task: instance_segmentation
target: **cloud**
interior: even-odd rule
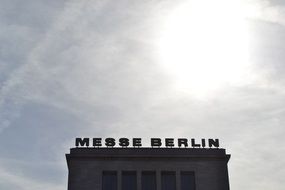
[[[268,0],[256,0],[252,1],[245,1],[245,10],[246,16],[252,19],[258,19],[263,21],[270,22],[282,25],[284,26],[285,24],[285,8],[284,4]]]
[[[2,171],[3,179],[16,177],[14,184],[11,179],[1,183],[1,188],[16,188],[22,184],[29,189],[38,188],[54,189],[52,183],[58,181],[53,176],[66,180],[66,169],[64,154],[68,149],[74,136],[87,134],[102,135],[112,130],[115,132],[116,124],[123,121],[139,112],[150,95],[155,93],[156,87],[160,85],[159,74],[151,64],[151,59],[146,56],[147,53],[139,53],[144,47],[146,52],[149,46],[143,41],[136,40],[135,36],[146,32],[139,29],[146,27],[144,22],[134,27],[134,23],[141,21],[141,16],[127,19],[132,9],[127,12],[118,3],[102,2],[98,1],[93,3],[69,1],[57,12],[49,13],[53,17],[48,25],[43,28],[36,23],[31,23],[25,20],[15,24],[16,26],[11,30],[20,36],[20,27],[29,29],[26,33],[22,33],[23,37],[19,38],[15,43],[20,43],[30,36],[37,37],[31,42],[27,42],[20,50],[21,56],[14,58],[14,33],[6,32],[2,39],[8,41],[10,50],[6,52],[6,61],[3,61],[3,74],[0,94],[1,130],[1,149],[3,148],[1,155],[2,159],[21,158],[22,162],[18,162],[14,159],[10,162],[5,162],[5,168],[10,168],[10,172]],[[31,162],[35,163],[60,162],[63,167],[59,170],[57,166],[35,164],[33,168],[27,167],[27,163]],[[16,166],[20,167],[25,177],[16,174]],[[105,15],[106,12],[118,15]],[[5,65],[10,63],[14,65],[12,67]],[[144,8],[133,4],[138,9]],[[46,183],[39,185],[45,179]],[[156,78],[156,82],[151,81]]]
[[[119,10],[114,3],[99,2],[86,5],[75,1],[67,4],[63,12],[45,35],[29,54],[27,61],[15,70],[2,86],[0,103],[4,104],[10,99],[15,104],[21,104],[27,101],[37,101],[46,103],[73,112],[80,112],[80,107],[90,107],[90,105],[107,104],[114,104],[118,107],[126,101],[130,102],[135,93],[137,95],[133,100],[133,104],[138,104],[139,91],[146,87],[144,83],[151,81],[151,77],[156,77],[151,65],[145,62],[146,57],[137,53],[144,45],[137,41],[131,40],[132,36],[128,37],[128,30],[132,30],[132,23],[140,21],[140,17],[129,19],[118,26],[113,25],[126,17],[127,13],[119,11],[116,20],[109,21],[110,15],[104,15],[106,11]],[[130,79],[141,87],[139,88],[130,83],[125,82]],[[121,93],[122,89],[128,91],[128,93]],[[95,25],[92,23],[101,23],[101,25]],[[137,31],[137,36],[142,31]],[[142,63],[145,67],[139,67]],[[148,91],[145,90],[144,97]],[[92,17],[87,16],[92,13]],[[130,51],[134,51],[133,55]]]
[[[9,189],[20,189],[18,188],[25,190],[34,190],[39,189],[48,190],[53,189],[57,190],[64,189],[65,187],[65,185],[61,185],[57,184],[47,183],[43,181],[32,180],[31,178],[27,178],[24,176],[9,172],[1,169],[0,172],[0,185],[2,188]]]

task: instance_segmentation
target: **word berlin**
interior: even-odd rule
[[[186,147],[199,148],[203,148],[207,147],[212,148],[212,147],[217,148],[219,148],[219,139],[202,139],[198,140],[194,139],[180,138],[176,139],[172,138],[167,138],[163,139],[159,138],[151,138],[150,140],[150,144],[152,148],[158,148],[164,145],[165,147],[170,148],[177,146],[180,148],[181,147],[188,148]],[[119,138],[117,142],[116,139],[112,138],[104,138],[106,139],[98,138],[76,138],[75,141],[75,146],[78,147],[88,147],[92,142],[92,146],[97,148],[101,147],[105,145],[108,148],[116,146],[118,146],[126,148],[130,146],[137,148],[142,147],[142,139],[140,138],[131,138],[133,139],[125,138]]]

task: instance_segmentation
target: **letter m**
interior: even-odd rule
[[[89,144],[89,138],[82,138],[84,139],[80,138],[76,138],[76,139],[75,143],[76,147],[81,146],[87,146],[88,148]]]

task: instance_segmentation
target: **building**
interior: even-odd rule
[[[226,154],[225,149],[217,148],[165,148],[151,147],[147,148],[139,147],[102,147],[98,148],[80,147],[75,148],[71,148],[69,154],[66,154],[68,169],[68,190],[229,190],[228,170],[227,165],[230,155]]]

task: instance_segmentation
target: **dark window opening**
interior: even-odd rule
[[[188,172],[184,171],[186,172],[181,172],[181,177],[180,175],[181,183],[181,190],[195,190],[195,177],[194,172]]]
[[[161,173],[161,189],[164,190],[176,190],[176,177],[175,172],[166,171]]]
[[[102,180],[102,190],[117,190],[117,186],[118,182],[117,177],[117,172],[115,171],[103,171]]]
[[[134,171],[123,171],[122,174],[122,190],[137,190],[137,179],[136,172]]]
[[[142,173],[141,180],[141,184],[142,190],[156,190],[156,185],[157,187],[156,180],[156,173],[153,171],[143,171]]]

